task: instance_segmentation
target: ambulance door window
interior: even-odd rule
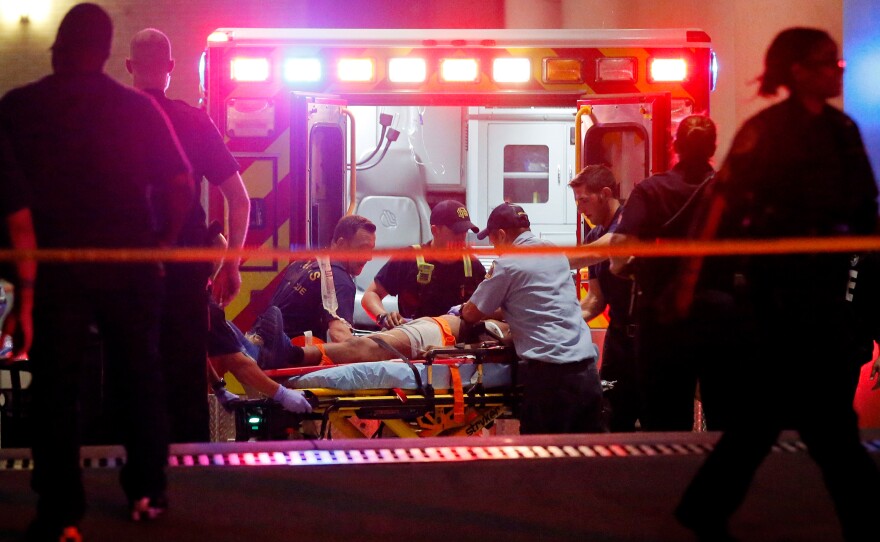
[[[624,201],[637,183],[649,175],[649,152],[647,132],[642,125],[628,124],[596,125],[587,130],[584,143],[586,165],[600,164],[608,166],[613,172],[620,186],[620,196]]]
[[[342,131],[337,124],[314,126],[311,130],[309,141],[309,170],[310,214],[309,233],[311,246],[323,248],[329,247],[335,225],[343,215],[345,210],[346,183],[345,160],[345,142]]]

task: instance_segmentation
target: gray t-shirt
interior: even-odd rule
[[[590,331],[583,319],[570,271],[568,260],[563,254],[530,256],[510,254],[501,256],[495,261],[486,278],[477,288],[470,300],[483,313],[490,314],[499,308],[503,310],[505,319],[510,326],[516,351],[522,359],[555,363],[572,363],[590,358],[598,360],[598,350],[592,342]],[[540,246],[554,246],[550,242],[537,238],[531,231],[525,231],[512,244],[517,247]]]

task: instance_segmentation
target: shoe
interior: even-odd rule
[[[38,520],[34,520],[29,526],[25,534],[25,540],[28,542],[82,542],[83,540],[81,533],[76,525],[69,525],[61,527],[48,525]]]
[[[137,499],[130,503],[130,517],[134,522],[151,521],[157,519],[167,511],[168,507],[167,499],[163,496],[161,497],[144,497]]]
[[[283,317],[280,310],[277,306],[271,305],[257,319],[252,330],[252,342],[260,346],[257,362],[260,368],[264,370],[277,369],[288,367],[288,354],[292,347],[288,338],[284,333],[283,326]]]

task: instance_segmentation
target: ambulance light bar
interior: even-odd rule
[[[679,58],[654,58],[649,60],[649,80],[652,82],[680,82],[686,80],[688,75],[688,68],[686,60]]]
[[[337,69],[337,76],[340,81],[351,82],[368,82],[373,81],[375,72],[373,59],[369,58],[342,58],[338,60]]]
[[[270,76],[270,64],[268,58],[240,57],[236,57],[231,60],[230,78],[236,81],[243,82],[261,82],[268,81]]]
[[[425,82],[427,75],[427,65],[425,60],[421,58],[405,57],[391,58],[388,65],[388,77],[391,82],[398,83],[416,83]]]
[[[493,63],[493,80],[500,83],[523,83],[531,80],[531,64],[529,58],[496,58]]]
[[[285,61],[284,68],[284,79],[289,82],[317,82],[321,80],[322,76],[322,68],[321,61],[316,58],[290,58]]]
[[[477,60],[472,58],[446,58],[441,60],[440,67],[441,80],[447,82],[477,82],[479,74],[479,64]]]

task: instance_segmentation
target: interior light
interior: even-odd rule
[[[498,58],[493,61],[493,77],[494,81],[502,83],[520,83],[529,81],[531,77],[531,67],[529,58]]]
[[[473,82],[477,81],[479,73],[479,65],[477,59],[467,58],[448,58],[442,60],[440,65],[441,79],[448,82]]]
[[[649,72],[651,80],[659,82],[671,82],[684,81],[687,77],[687,63],[684,59],[678,58],[670,59],[656,58],[651,60]]]
[[[322,68],[320,59],[314,58],[290,58],[285,61],[284,68],[284,79],[289,82],[316,82],[321,80],[322,76]]]
[[[578,59],[552,58],[546,58],[544,61],[544,83],[579,83],[583,82],[582,73],[582,62]]]
[[[397,83],[416,83],[426,81],[427,70],[426,61],[421,58],[401,57],[399,58],[391,58],[389,61],[389,73],[388,77],[390,81]]]
[[[238,57],[232,59],[230,75],[231,79],[241,82],[260,82],[269,80],[270,70],[270,65],[268,58]]]
[[[631,57],[620,58],[614,57],[608,57],[604,58],[598,58],[596,62],[596,81],[613,81],[636,82],[636,59]]]
[[[231,40],[231,33],[220,31],[215,31],[210,34],[207,39],[208,42],[227,42]]]
[[[337,75],[340,81],[357,82],[368,82],[373,80],[374,76],[374,64],[372,59],[366,58],[343,58],[339,60],[337,67]]]
[[[716,54],[713,50],[710,57],[711,87],[711,91],[715,90],[717,84],[718,70],[718,62]]]

